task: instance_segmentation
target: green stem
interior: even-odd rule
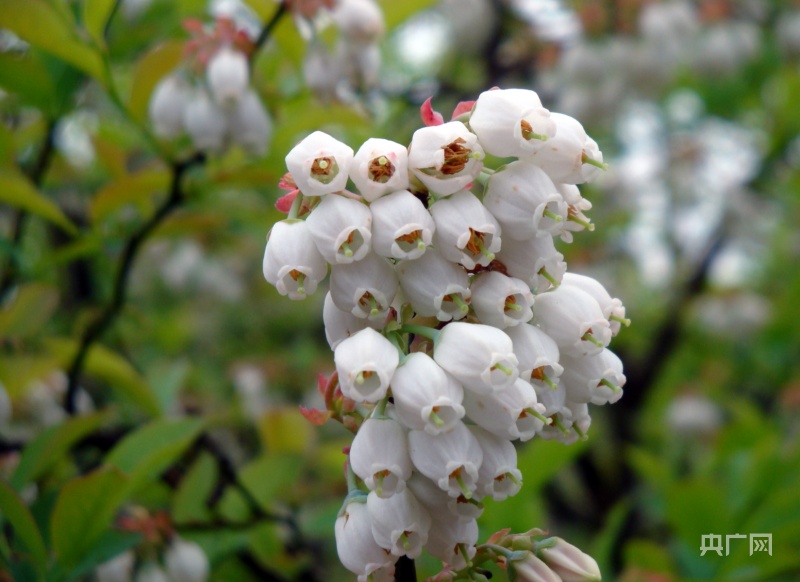
[[[547,271],[545,267],[542,267],[537,274],[543,276],[546,280],[550,282],[553,287],[558,287],[559,285],[558,281]]]
[[[288,215],[286,219],[297,219],[302,205],[303,199],[302,193],[298,190],[297,194],[294,199]]]
[[[514,302],[508,302],[508,300],[505,304],[505,309],[508,310],[512,310],[517,312],[521,312],[523,307],[519,305]]]
[[[400,333],[409,333],[422,336],[435,341],[440,334],[440,330],[424,326],[411,324],[406,324],[399,329]]]
[[[615,321],[625,326],[625,327],[629,327],[631,325],[631,321],[630,319],[612,315],[609,319],[613,321]]]
[[[551,389],[551,390],[555,391],[558,389],[558,385],[553,382],[545,373],[542,373],[542,381],[546,383]]]

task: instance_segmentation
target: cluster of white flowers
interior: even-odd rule
[[[311,133],[285,159],[296,189],[288,219],[274,225],[264,254],[263,275],[283,295],[300,300],[315,292],[330,268],[330,285],[323,311],[326,334],[334,356],[341,399],[365,412],[349,453],[351,492],[336,524],[337,547],[343,564],[365,581],[389,576],[399,556],[417,557],[424,549],[456,570],[468,566],[475,553],[483,497],[502,500],[519,492],[522,482],[513,440],[527,441],[536,435],[570,444],[585,435],[590,423],[589,404],[601,405],[619,400],[625,380],[620,359],[606,348],[626,320],[624,307],[594,279],[567,273],[563,255],[555,249],[554,237],[571,242],[573,232],[593,227],[583,212],[591,207],[575,185],[593,179],[604,167],[600,150],[576,119],[546,110],[534,91],[519,89],[486,91],[454,121],[445,123],[431,109],[424,110],[433,124],[416,131],[409,147],[383,139],[368,139],[357,152],[323,132]],[[494,172],[483,166],[485,154],[515,159]],[[350,180],[360,194],[346,190]]]
[[[198,544],[181,538],[174,535],[163,555],[163,565],[155,561],[150,560],[137,563],[136,554],[132,551],[124,552],[97,567],[95,573],[98,582],[205,582],[208,578],[210,568],[208,558]]]
[[[230,20],[220,19],[214,33],[209,33],[202,27],[196,30],[196,38],[190,42],[190,55],[186,64],[163,78],[154,89],[149,104],[149,116],[157,137],[173,140],[187,133],[197,150],[220,154],[234,143],[255,155],[264,155],[272,133],[272,121],[255,90],[250,85],[250,66],[247,50],[250,42],[240,33],[236,33]]]

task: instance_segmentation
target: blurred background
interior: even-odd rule
[[[316,377],[334,370],[321,319],[323,291],[300,303],[281,297],[260,275],[265,236],[280,214],[275,208],[286,152],[310,131],[324,130],[356,148],[370,136],[406,143],[420,123],[419,106],[428,96],[442,113],[494,86],[534,88],[547,108],[575,116],[599,144],[610,167],[597,182],[582,187],[596,228],[559,247],[572,271],[593,276],[624,302],[633,324],[611,346],[624,360],[627,383],[620,403],[595,409],[588,441],[569,446],[534,439],[518,448],[525,485],[516,498],[486,505],[480,539],[506,526],[520,532],[538,526],[573,542],[598,560],[606,580],[661,582],[688,580],[785,581],[800,579],[800,195],[800,2],[786,0],[465,0],[378,2],[386,25],[365,44],[342,38],[344,27],[331,18],[305,19],[299,1],[289,8],[271,0],[126,0],[114,6],[100,42],[92,43],[83,2],[0,1],[0,379],[8,397],[0,406],[0,474],[23,498],[57,560],[89,548],[65,549],[63,506],[83,476],[97,467],[138,429],[141,456],[118,463],[148,461],[139,481],[102,513],[100,532],[122,529],[119,515],[164,515],[183,538],[199,543],[210,560],[213,580],[347,580],[333,545],[333,521],[347,491],[341,468],[351,435],[335,422],[317,429],[302,418],[297,405],[317,406]],[[123,302],[87,352],[71,416],[63,407],[78,346],[117,295],[114,285],[130,242],[153,217],[170,188],[170,170],[143,132],[151,90],[181,60],[186,18],[210,22],[223,15],[256,38],[267,21],[276,24],[254,57],[251,83],[273,120],[267,153],[253,156],[237,146],[185,168],[183,202],[137,246]],[[0,580],[35,580],[17,534],[0,543]],[[750,552],[749,539],[732,539],[728,556],[700,552],[702,534],[772,534],[772,554]],[[143,533],[129,531],[96,555],[106,558],[126,547],[141,547]],[[165,145],[172,161],[193,150],[189,143]],[[95,75],[90,52],[99,45],[105,68]],[[438,571],[433,560],[417,563],[420,578]],[[73,579],[88,579],[97,559],[75,572]],[[36,32],[36,26],[53,28],[49,40]]]

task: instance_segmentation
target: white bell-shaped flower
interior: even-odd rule
[[[533,308],[535,321],[557,344],[562,356],[569,355],[575,356],[600,353],[610,342],[612,335],[608,321],[604,316],[597,301],[589,294],[574,286],[562,286],[537,295]]]
[[[522,442],[532,439],[545,423],[544,416],[545,408],[538,402],[534,388],[526,381],[519,379],[511,386],[502,391],[491,394],[477,394],[466,390],[464,398],[464,404],[468,417],[482,428],[499,437],[514,440],[519,438]]]
[[[620,299],[616,298],[612,298],[603,285],[595,279],[590,277],[573,273],[566,273],[561,281],[564,285],[577,287],[592,296],[599,304],[604,316],[608,319],[613,337],[618,334],[622,325],[629,325],[631,321],[625,318],[625,308]]]
[[[451,521],[455,519],[463,521],[470,521],[478,518],[483,513],[484,505],[473,496],[469,500],[462,494],[457,497],[450,497],[448,493],[439,488],[435,482],[416,471],[407,482],[407,486],[412,492],[420,503],[428,510],[434,523],[438,521]]]
[[[490,497],[497,501],[502,501],[518,493],[522,485],[522,473],[517,467],[517,454],[514,445],[507,439],[495,435],[478,426],[472,426],[468,428],[478,441],[483,451],[483,460],[480,470],[477,491],[481,496]]]
[[[240,146],[246,151],[254,155],[261,156],[265,154],[273,132],[273,122],[255,91],[248,89],[229,113],[228,120],[229,125],[228,132],[232,141]]]
[[[274,225],[267,241],[263,263],[263,273],[266,280],[277,288],[281,295],[288,295],[290,299],[301,300],[314,293],[319,283],[327,273],[327,265],[315,245],[307,224],[303,221],[285,220]]]
[[[133,582],[171,582],[170,579],[166,573],[156,562],[148,561],[138,568]]]
[[[623,365],[618,356],[608,349],[603,349],[599,354],[577,357],[565,355],[562,360],[564,371],[561,381],[566,391],[567,400],[577,403],[586,403],[590,402],[597,404],[613,403],[621,398],[626,380],[623,370]]]
[[[518,360],[514,354],[511,339],[501,330],[487,325],[456,322],[451,322],[440,331],[434,347],[434,360],[446,371],[452,375],[468,389],[478,393],[489,393],[502,390],[513,384],[518,378]]]
[[[573,415],[567,401],[564,406],[556,413],[548,417],[551,421],[550,425],[545,425],[537,432],[538,436],[544,440],[554,440],[566,445],[572,444],[578,440],[580,436],[573,428]]]
[[[338,195],[332,194],[324,197],[317,207],[313,210],[306,220],[318,249],[327,262],[333,264],[342,264],[351,263],[363,259],[370,250],[372,235],[372,216],[369,208],[364,203]]]
[[[541,383],[535,383],[533,386],[537,396],[538,401],[544,408],[544,416],[550,417],[562,411],[565,406],[566,400],[566,391],[563,384],[559,383],[555,389]]]
[[[382,36],[385,26],[383,14],[379,5],[373,0],[339,0],[331,12],[331,17],[343,35],[347,36],[352,41],[365,43],[377,41]]]
[[[128,550],[104,562],[97,566],[94,572],[98,582],[131,582],[136,557],[133,551]]]
[[[487,153],[500,157],[523,157],[536,151],[555,135],[556,127],[550,118],[550,112],[544,108],[538,96],[534,91],[523,89],[487,90],[478,97],[469,120],[470,127],[477,136],[481,145]]]
[[[501,246],[501,228],[497,221],[475,195],[467,190],[462,190],[447,198],[442,199],[431,205],[430,212],[436,224],[436,230],[434,234],[434,247],[448,260],[462,264],[467,269],[473,269],[478,265],[486,266],[494,259]]]
[[[164,77],[156,86],[151,96],[148,109],[149,117],[156,135],[162,138],[171,139],[178,137],[184,130],[184,112],[192,97],[192,90],[187,80],[183,75],[176,73]]]
[[[345,189],[347,183],[350,166],[354,155],[352,148],[321,131],[315,131],[303,140],[290,151],[285,160],[288,169],[295,183],[305,196],[323,196],[329,193],[341,191]]]
[[[384,320],[397,291],[398,283],[394,270],[385,259],[373,253],[369,253],[358,262],[346,264],[336,264],[331,267],[330,287],[333,300],[336,306],[343,311],[348,311],[358,317],[369,318],[375,320]]]
[[[565,405],[572,415],[571,436],[565,436],[565,444],[571,444],[579,439],[585,440],[592,421],[589,411],[588,403],[575,403],[568,400]]]
[[[519,279],[506,276],[499,272],[490,271],[479,274],[473,281],[470,288],[472,295],[472,306],[481,323],[504,329],[522,324],[530,320],[533,316],[532,308],[534,297],[526,283]]]
[[[428,553],[450,565],[456,570],[466,567],[465,553],[470,561],[475,555],[477,550],[475,545],[478,539],[479,533],[477,522],[473,520],[466,521],[456,520],[439,520],[432,523],[427,543],[425,547]]]
[[[448,493],[450,497],[456,498],[462,495],[469,500],[475,493],[483,454],[479,443],[460,420],[450,432],[433,436],[425,431],[413,430],[409,432],[409,450],[413,464],[420,473],[435,482],[440,489]]]
[[[558,113],[553,113],[550,118],[556,125],[557,129],[554,137],[550,139],[539,149],[524,159],[535,164],[543,169],[555,183],[577,184],[591,181],[598,176],[604,166],[603,157],[595,141],[588,136],[580,122],[570,116]]]
[[[205,582],[209,575],[210,566],[207,556],[198,544],[180,538],[176,536],[171,542],[164,556],[167,574],[172,582]]]
[[[388,550],[395,556],[407,556],[412,559],[418,557],[428,539],[428,534],[431,524],[431,517],[427,511],[407,488],[387,498],[381,497],[374,491],[369,494],[367,501],[367,506],[372,518],[372,532],[378,545]]]
[[[523,280],[536,294],[540,294],[554,286],[558,286],[567,268],[563,255],[556,250],[552,237],[536,237],[523,241],[518,241],[507,238],[504,242],[503,247],[497,258],[506,268],[508,275]]]
[[[186,131],[192,139],[194,147],[199,150],[219,153],[226,147],[228,126],[225,111],[213,101],[206,91],[201,89],[194,92],[185,108],[183,121]]]
[[[366,582],[373,573],[383,568],[391,567],[398,558],[383,548],[376,542],[372,532],[372,518],[366,504],[358,501],[351,501],[344,509],[342,514],[336,519],[334,531],[338,556],[342,564],[349,570],[358,576],[358,582]]]
[[[358,430],[351,446],[349,457],[352,469],[364,482],[370,490],[380,497],[389,497],[404,489],[413,469],[409,453],[406,432],[399,422],[390,418],[373,417],[365,420]]]
[[[534,325],[521,325],[506,331],[513,343],[514,352],[519,361],[520,378],[529,381],[536,387],[545,387],[550,390],[556,390],[563,368],[559,363],[560,355],[556,342],[542,330]]]
[[[449,376],[427,355],[420,352],[409,354],[396,370],[392,380],[392,394],[397,415],[404,425],[415,430],[424,430],[432,435],[440,434],[452,430],[465,413],[462,403],[463,397],[463,388],[455,379]]]
[[[241,52],[229,46],[221,46],[209,60],[206,72],[206,77],[209,89],[216,103],[223,106],[230,106],[242,98],[248,88],[249,82],[249,65],[247,57]]]
[[[400,190],[377,199],[370,204],[373,220],[373,250],[378,254],[388,258],[414,260],[421,256],[432,242],[435,229],[435,222],[421,201],[408,190]]]
[[[408,189],[408,155],[407,148],[400,144],[389,140],[377,138],[369,138],[359,149],[355,155],[350,168],[350,177],[365,200],[372,202],[389,193]]]
[[[394,373],[399,363],[399,355],[396,347],[386,338],[372,328],[367,328],[340,342],[334,351],[334,359],[341,389],[344,395],[358,402],[375,402],[384,398]]]
[[[541,168],[523,161],[516,161],[504,167],[489,178],[483,203],[496,219],[502,228],[503,235],[518,240],[525,240],[535,237],[559,236],[568,218],[568,206],[553,182]]]
[[[323,319],[325,330],[326,338],[332,350],[343,340],[368,327],[375,329],[379,329],[383,327],[384,321],[358,317],[349,312],[342,311],[335,306],[330,291],[326,295],[323,306]]]
[[[424,316],[434,316],[441,321],[446,321],[462,319],[468,314],[471,295],[468,275],[460,266],[448,261],[432,248],[419,258],[412,261],[403,261],[395,267],[403,293],[417,314]]]
[[[421,128],[414,133],[409,149],[409,170],[431,191],[440,196],[448,196],[469,186],[480,175],[484,153],[475,135],[469,131],[462,122],[452,121],[441,125]]]

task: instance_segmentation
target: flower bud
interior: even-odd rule
[[[567,400],[577,403],[586,403],[591,402],[599,405],[616,402],[622,396],[626,378],[623,372],[623,365],[619,357],[607,348],[597,354],[576,357],[568,355],[563,356],[562,360],[564,371],[561,377],[561,381],[566,391]]]
[[[611,332],[608,321],[604,316],[597,301],[591,296],[578,288],[570,286],[563,286],[538,295],[533,307],[535,321],[557,344],[562,356],[567,355],[579,356],[600,353],[607,346],[611,339]]]
[[[177,137],[184,131],[184,112],[192,96],[191,88],[185,78],[179,74],[172,74],[163,78],[156,86],[151,96],[148,109],[149,117],[156,135],[166,139],[172,139]]]
[[[244,95],[249,83],[249,67],[247,57],[241,52],[236,50],[229,46],[222,46],[209,60],[206,73],[207,83],[216,103],[222,106],[232,105]]]
[[[198,544],[175,537],[172,541],[165,555],[165,561],[167,572],[172,582],[205,582],[209,574],[209,560]]]
[[[547,566],[548,565],[532,553],[528,553],[524,559],[510,561],[509,563],[513,578],[517,582],[562,582],[561,578]]]
[[[543,546],[537,552],[540,558],[565,582],[599,582],[602,577],[597,563],[592,557],[557,536],[539,543]]]
[[[470,419],[481,427],[495,435],[506,439],[526,441],[532,439],[544,424],[544,406],[538,403],[535,390],[528,382],[518,379],[514,384],[503,390],[490,394],[478,394],[466,390],[463,402],[466,412]]]
[[[577,184],[591,181],[599,175],[603,162],[603,157],[595,141],[588,136],[580,122],[567,115],[553,112],[551,119],[557,126],[555,136],[547,141],[544,146],[524,159],[543,169],[555,183]]]
[[[530,382],[535,387],[540,387],[555,391],[564,368],[559,364],[560,354],[555,341],[542,330],[534,325],[521,325],[514,328],[507,329],[506,332],[512,340],[514,352],[519,361],[520,378]]]
[[[303,140],[290,151],[285,160],[288,169],[295,183],[305,196],[322,196],[329,193],[341,191],[345,189],[351,162],[353,158],[353,149],[322,131],[315,131]]]
[[[625,318],[625,308],[620,299],[612,298],[606,289],[600,282],[593,278],[573,273],[566,273],[562,280],[562,284],[576,287],[591,295],[599,304],[605,318],[608,319],[613,337],[618,334],[622,325],[627,325],[631,322]]]
[[[385,26],[382,12],[378,4],[372,0],[339,0],[331,14],[333,20],[343,34],[351,40],[359,42],[375,42],[382,36]]]
[[[135,560],[135,554],[130,550],[124,552],[105,562],[97,566],[95,573],[98,582],[131,582]]]

